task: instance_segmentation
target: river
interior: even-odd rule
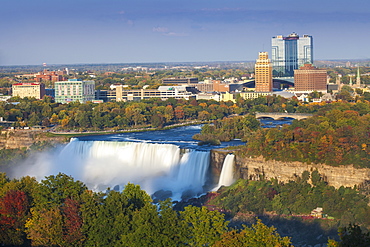
[[[73,138],[71,142],[50,152],[45,152],[36,154],[12,171],[11,177],[19,178],[27,175],[34,176],[37,180],[41,180],[46,176],[55,175],[61,172],[71,176],[75,179],[83,182],[91,189],[95,191],[104,191],[108,189],[122,190],[127,183],[139,184],[147,193],[156,197],[168,196],[175,200],[179,200],[200,195],[206,191],[205,187],[208,177],[208,170],[210,162],[210,150],[216,146],[198,146],[198,142],[192,139],[193,135],[201,132],[201,125],[174,128],[167,130],[88,136]],[[244,144],[239,140],[234,140],[230,142],[223,142],[218,148]],[[265,120],[264,127],[268,127],[272,124],[281,126],[282,122]],[[222,178],[231,182],[233,178]],[[228,162],[234,162],[230,158]],[[228,172],[229,173],[231,177],[233,172]]]

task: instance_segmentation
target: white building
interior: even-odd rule
[[[84,81],[76,79],[70,79],[67,81],[59,81],[55,82],[55,102],[60,103],[67,103],[79,101],[80,103],[84,103],[95,100],[95,81]]]

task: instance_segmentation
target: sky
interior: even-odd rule
[[[0,0],[0,66],[15,65],[64,64],[186,62],[237,61],[254,61],[258,56],[258,52],[265,51],[271,53],[271,37],[278,35],[288,35],[293,32],[302,35],[307,34],[313,36],[314,60],[333,59],[370,59],[370,0],[312,0],[308,1],[298,0],[148,0]]]

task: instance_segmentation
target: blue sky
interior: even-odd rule
[[[293,32],[312,35],[314,39],[314,59],[370,59],[370,1],[358,0],[347,1],[339,0],[201,0],[31,0],[0,0],[0,65],[35,65],[44,63],[53,64],[104,63],[177,62],[208,61],[250,61],[256,59],[259,51],[271,51],[271,37],[278,35],[287,35]]]

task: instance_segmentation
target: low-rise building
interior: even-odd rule
[[[240,96],[244,99],[255,99],[261,97],[268,96],[266,95],[271,95],[271,92],[240,92]]]
[[[78,101],[81,103],[85,103],[88,101],[93,101],[95,98],[95,82],[93,81],[84,81],[76,79],[70,79],[67,81],[59,81],[55,82],[55,102],[60,103],[66,103]]]
[[[162,83],[165,84],[191,84],[198,83],[198,78],[194,77],[174,77],[172,78],[166,78],[162,79]]]
[[[191,98],[195,98],[196,94],[196,90],[194,87],[180,86],[161,86],[157,89],[145,89],[129,90],[125,90],[123,86],[116,86],[116,101],[136,101],[145,99],[156,98],[160,98],[163,100],[170,98],[180,99],[184,99],[188,100]]]
[[[33,97],[37,99],[42,99],[45,94],[45,85],[42,83],[17,83],[12,85],[12,96],[18,96],[22,98],[27,97]]]

